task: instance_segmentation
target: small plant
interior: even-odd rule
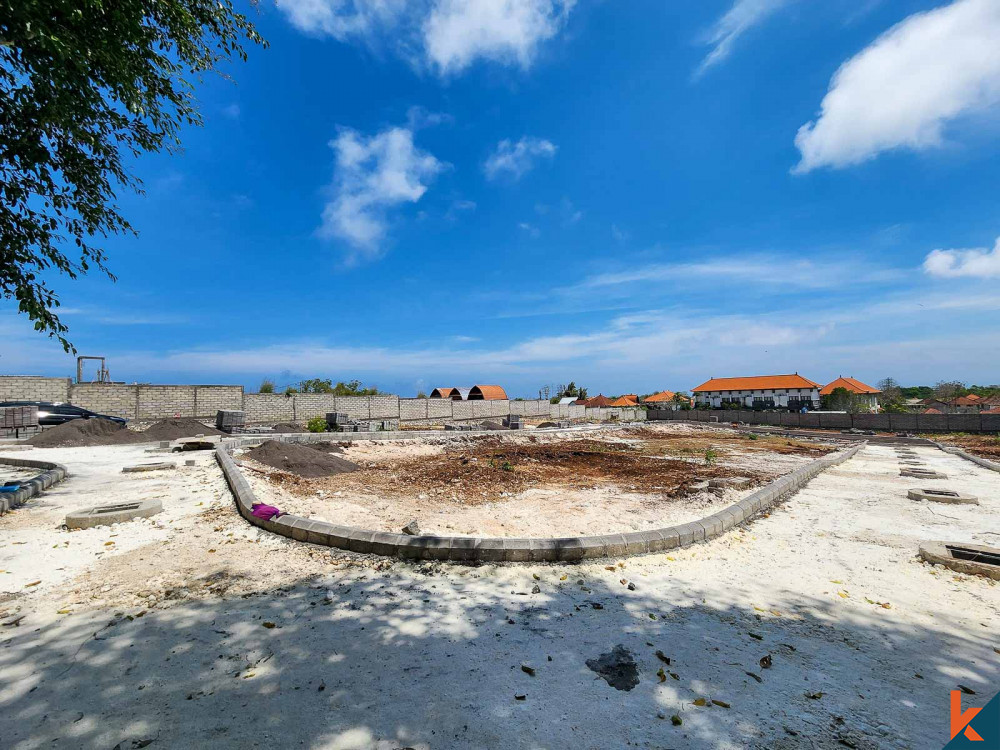
[[[306,427],[309,432],[318,433],[327,431],[328,427],[325,417],[317,416],[308,420]]]
[[[714,464],[718,456],[717,452],[711,448],[706,448],[704,455],[704,460],[706,465],[710,465]]]
[[[274,381],[268,378],[264,378],[259,387],[259,393],[264,394],[273,394],[275,391],[275,386]]]
[[[752,432],[747,434],[747,438],[750,440],[757,440],[759,436],[755,433]]]

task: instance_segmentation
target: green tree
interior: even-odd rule
[[[897,411],[896,407],[902,407],[904,399],[902,390],[897,381],[890,376],[881,380],[877,385],[880,392],[878,399],[881,408],[885,411]]]
[[[334,388],[331,379],[312,378],[301,380],[296,391],[304,393],[334,393]]]
[[[268,378],[264,378],[259,387],[258,392],[264,394],[269,394],[274,393],[275,389],[274,381]]]
[[[201,124],[192,83],[232,58],[246,59],[245,42],[267,45],[247,18],[234,10],[231,0],[9,0],[0,6],[0,298],[14,299],[38,331],[56,338],[66,351],[76,351],[66,336],[68,329],[55,312],[60,302],[49,280],[60,273],[73,279],[94,269],[114,280],[100,240],[116,234],[135,234],[135,230],[118,209],[115,196],[119,186],[142,193],[142,182],[131,173],[123,160],[148,152],[177,150],[181,126]]]

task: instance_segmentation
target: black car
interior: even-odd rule
[[[119,417],[100,414],[81,407],[66,403],[58,403],[38,401],[9,401],[0,403],[0,408],[22,406],[36,406],[38,410],[38,417],[40,426],[54,426],[78,419],[89,419],[98,418],[112,421],[124,425],[129,420]]]

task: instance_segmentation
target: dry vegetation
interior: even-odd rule
[[[933,436],[932,439],[943,443],[957,446],[974,455],[991,460],[1000,461],[1000,435],[978,434],[946,434]]]
[[[754,439],[724,431],[674,435],[647,428],[620,433],[614,440],[589,438],[546,440],[529,436],[489,437],[451,443],[438,455],[398,458],[365,465],[358,472],[312,481],[284,472],[271,477],[287,489],[367,492],[385,496],[413,495],[417,493],[446,494],[465,503],[489,502],[535,488],[568,488],[577,489],[612,486],[627,491],[678,499],[694,493],[694,485],[709,479],[739,476],[749,478],[754,486],[773,478],[770,472],[735,464],[730,460],[749,453],[771,453],[820,456],[831,448],[771,437]]]

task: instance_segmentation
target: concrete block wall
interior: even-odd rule
[[[454,415],[453,404],[457,402],[445,399],[427,399],[427,419],[451,420]]]
[[[718,410],[699,410],[683,411],[655,410],[648,415],[655,420],[674,420],[727,423],[734,422],[756,425],[779,425],[790,428],[861,429],[894,432],[1000,432],[1000,415],[976,414],[944,414],[936,415],[884,413],[880,414],[789,413]]]
[[[85,383],[71,386],[69,390],[69,401],[73,404],[99,413],[136,420],[138,409],[138,386],[94,383]]]
[[[214,418],[218,410],[243,410],[243,400],[244,394],[242,386],[222,385],[201,385],[194,386],[195,390],[196,413],[199,418]]]
[[[20,400],[62,402],[69,401],[70,378],[55,378],[36,376],[0,376],[0,401]]]
[[[399,399],[399,419],[402,421],[419,421],[426,420],[428,409],[427,405],[432,399]]]
[[[69,386],[68,400],[75,405],[101,413],[139,421],[152,421],[176,416],[206,419],[214,417],[219,409],[238,410],[243,408],[243,388],[239,386],[126,385],[120,384],[84,383]]]
[[[197,416],[195,409],[195,388],[191,386],[136,386],[136,391],[138,398],[135,419],[146,421],[177,416],[184,417],[192,417]]]
[[[271,394],[249,393],[244,396],[243,408],[246,413],[246,421],[250,424],[273,423],[295,421],[295,402],[293,397],[287,397],[282,394]]]

